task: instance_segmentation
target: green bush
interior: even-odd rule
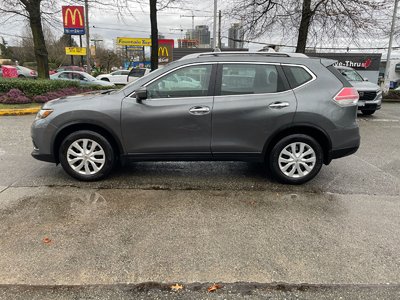
[[[47,80],[39,79],[35,80],[23,79],[12,79],[8,78],[6,79],[0,78],[0,93],[6,93],[13,89],[17,89],[21,91],[29,97],[37,96],[42,95],[49,92],[56,91],[61,89],[74,87],[78,88],[94,90],[109,89],[110,87],[97,86],[87,85],[80,85],[79,82],[74,81],[60,80]]]

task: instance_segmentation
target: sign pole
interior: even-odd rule
[[[86,63],[87,65],[86,70],[89,75],[91,71],[90,60],[90,45],[89,26],[89,10],[88,12],[89,7],[88,0],[85,0],[85,14],[86,38]]]
[[[73,42],[72,35],[70,35],[70,47],[73,47]],[[70,56],[71,60],[71,66],[75,65],[74,64],[74,60],[72,55]]]
[[[80,48],[82,48],[82,35],[79,35],[80,41]],[[82,68],[84,64],[83,57],[84,56],[81,56],[81,66]]]
[[[387,58],[384,76],[384,83],[383,90],[385,93],[389,91],[390,87],[389,73],[390,71],[390,63],[392,48],[393,38],[397,13],[398,4],[399,0],[395,0],[391,28],[390,34],[389,45],[387,54]]]

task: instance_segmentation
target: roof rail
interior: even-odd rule
[[[244,56],[258,56],[279,57],[300,57],[307,58],[308,56],[304,54],[300,53],[296,53],[276,52],[256,52],[234,51],[227,51],[225,52],[211,52],[195,53],[187,55],[181,58],[181,60],[186,59],[197,58],[207,56],[212,56],[216,57],[227,56],[237,55]]]

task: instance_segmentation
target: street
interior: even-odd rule
[[[392,299],[400,296],[400,103],[384,103],[382,109],[372,116],[358,116],[361,133],[361,147],[356,154],[332,162],[329,166],[325,166],[314,180],[301,186],[280,185],[271,179],[260,164],[239,162],[183,162],[131,163],[114,171],[107,180],[89,183],[79,182],[69,177],[60,166],[34,160],[31,155],[30,125],[34,119],[33,115],[0,118],[0,281],[0,299],[7,299],[17,291],[30,297],[41,295],[39,299],[52,299],[49,286],[82,286],[81,295],[91,295],[84,288],[104,284],[104,294],[95,294],[100,298],[105,295],[115,298],[130,298],[120,284],[134,285],[151,282],[157,283],[149,295],[147,289],[135,291],[143,298],[167,297],[164,284],[200,285],[186,298],[217,297],[219,293],[241,297],[252,288],[240,288],[233,283],[258,283],[254,299],[262,299],[269,295],[278,299],[283,293],[290,299],[310,295],[310,289],[265,287],[261,285],[278,283],[289,286],[305,284],[331,291],[334,299]],[[207,294],[207,284],[216,282],[228,286],[213,294]],[[24,285],[48,286],[43,290],[30,288]],[[71,290],[59,290],[60,295],[67,295]]]

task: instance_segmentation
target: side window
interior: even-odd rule
[[[297,66],[282,66],[284,70],[286,76],[292,89],[297,87],[309,81],[313,78],[304,68]]]
[[[212,68],[212,65],[198,65],[196,66],[191,66],[182,68],[166,75],[147,86],[148,96],[149,99],[154,98],[169,98],[194,97],[207,96]]]
[[[140,77],[144,76],[146,70],[145,69],[141,69],[135,68],[133,70],[132,68],[129,74],[129,76],[134,77]]]
[[[59,78],[66,79],[72,79],[69,72],[64,72],[60,74],[59,77]]]
[[[128,75],[130,71],[128,70],[124,70],[126,71],[121,71],[121,75]]]
[[[230,95],[251,94],[272,93],[282,91],[284,90],[283,82],[277,70],[276,66],[264,64],[223,64],[221,91],[221,95]]]

